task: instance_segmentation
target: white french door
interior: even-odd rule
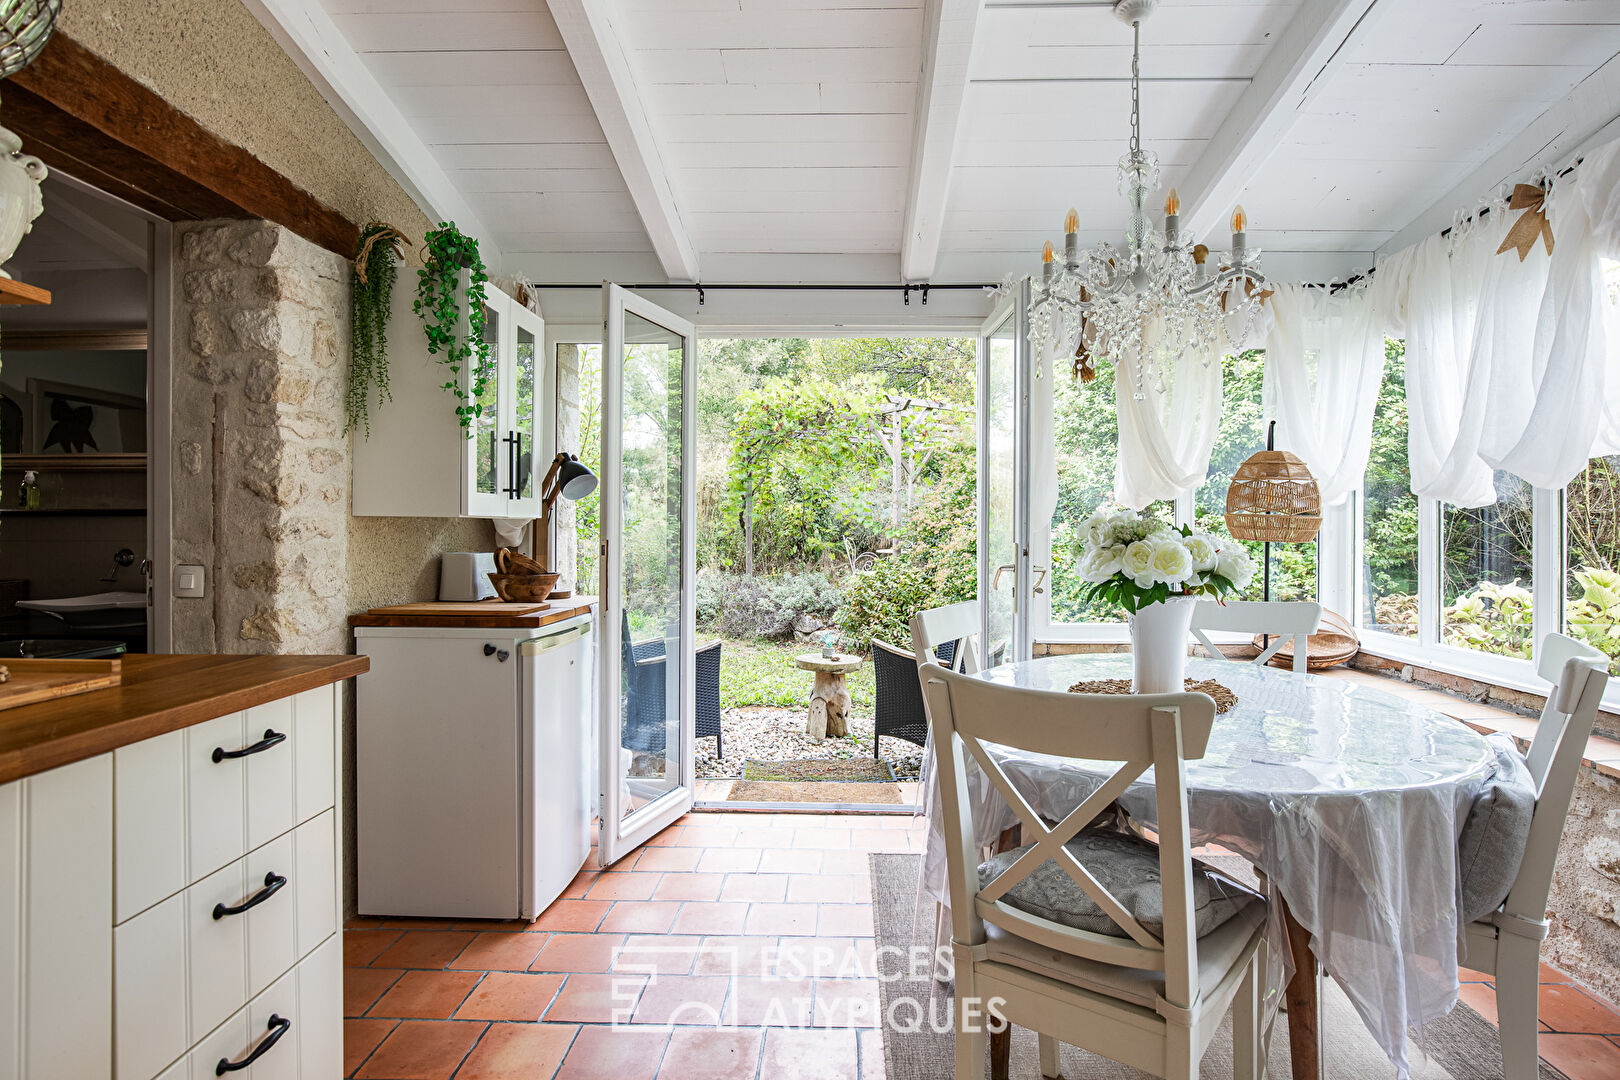
[[[601,635],[601,739],[598,862],[610,866],[691,808],[695,785],[694,600],[695,556],[694,421],[696,341],[693,325],[617,285],[604,286],[600,531]]]
[[[1001,302],[982,326],[978,337],[978,522],[979,595],[982,622],[981,641],[986,665],[1030,658],[1032,644],[1030,638],[1031,581],[1029,512],[1030,500],[1030,361],[1027,325],[1029,287],[1027,279],[1010,296]]]

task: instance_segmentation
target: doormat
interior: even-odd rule
[[[898,804],[902,803],[897,783],[847,782],[836,783],[814,782],[766,782],[742,780],[734,783],[726,801],[757,803],[840,803],[863,804]]]
[[[862,756],[843,759],[818,759],[783,761],[746,760],[742,775],[743,780],[785,782],[817,781],[822,782],[882,782],[895,780],[894,772],[887,762]]]

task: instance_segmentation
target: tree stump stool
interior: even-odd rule
[[[860,656],[840,655],[829,658],[817,653],[808,653],[795,656],[795,666],[815,673],[805,732],[818,740],[828,737],[845,737],[848,733],[848,714],[851,700],[847,685],[846,674],[859,668],[863,661]]]

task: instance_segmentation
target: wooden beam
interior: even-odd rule
[[[925,14],[922,69],[918,84],[909,184],[901,252],[901,277],[908,282],[929,280],[935,270],[976,29],[985,0],[928,0]]]
[[[478,240],[482,259],[492,272],[501,271],[504,256],[500,245],[431,150],[362,61],[319,0],[244,0],[245,4],[305,74],[352,131],[433,222],[453,221],[463,233]]]
[[[1312,94],[1326,83],[1359,28],[1365,25],[1379,0],[1305,0],[1267,53],[1261,67],[1180,184],[1183,234],[1195,243],[1224,228],[1229,212],[1248,181],[1278,147]]]
[[[149,338],[146,328],[109,329],[27,330],[7,326],[0,333],[0,348],[7,352],[47,350],[98,350],[144,351],[148,348]]]
[[[155,93],[58,31],[32,65],[8,79],[3,91],[3,122],[23,139],[25,148],[49,164],[170,221],[213,217],[262,218],[281,225],[328,250],[352,258],[358,234],[357,226],[327,207],[247,151],[216,136]]]
[[[631,68],[627,51],[612,21],[612,6],[609,0],[548,0],[548,5],[662,267],[672,281],[698,281],[699,260],[682,219],[665,164]]]
[[[1451,225],[1454,211],[1473,207],[1479,198],[1490,195],[1503,186],[1524,179],[1539,166],[1560,167],[1579,154],[1620,136],[1620,55],[1615,56],[1575,86],[1570,93],[1549,108],[1431,206],[1419,213],[1377,250],[1379,255],[1395,252]]]

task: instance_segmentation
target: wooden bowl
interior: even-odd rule
[[[545,602],[559,579],[559,574],[510,574],[490,573],[488,576],[498,595],[502,600],[510,602]]]

